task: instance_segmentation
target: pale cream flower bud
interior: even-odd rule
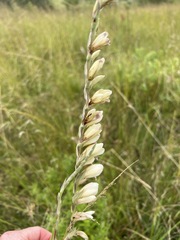
[[[98,75],[100,76],[96,76],[90,83],[90,86],[91,88],[100,81],[104,79],[105,77],[105,75]]]
[[[87,184],[78,192],[78,196],[81,198],[87,197],[92,195],[96,195],[98,192],[98,188],[99,184],[95,182],[92,182]]]
[[[85,212],[77,212],[73,215],[72,219],[73,217],[74,222],[87,220],[90,219],[88,220],[93,220],[93,216],[92,215],[96,212],[94,211],[89,211]]]
[[[97,143],[99,144],[94,144],[90,146],[87,147],[82,154],[84,156],[88,156],[90,153],[90,156],[96,157],[103,154],[105,150],[103,147],[103,143]]]
[[[96,197],[95,195],[93,195],[86,197],[77,199],[74,203],[77,205],[81,204],[85,204],[95,202],[97,198]]]
[[[99,184],[95,182],[91,182],[91,183],[86,184],[81,190],[74,195],[73,200],[77,205],[77,202],[79,202],[79,200],[82,201],[79,199],[83,199],[91,196],[95,196],[98,192],[98,188]]]
[[[100,34],[99,34],[93,42],[91,46],[91,52],[93,52],[100,49],[104,46],[110,45],[110,41],[108,37],[108,32],[104,32]]]
[[[76,236],[77,236],[77,231],[74,227],[74,229],[68,233],[64,239],[65,240],[69,240]],[[88,238],[86,239],[88,240]]]
[[[93,62],[99,55],[101,51],[102,50],[98,50],[94,52],[91,57],[91,61]]]
[[[94,104],[101,103],[110,102],[110,96],[112,93],[112,91],[111,90],[107,90],[101,89],[96,92],[95,93],[92,97],[89,104],[92,105],[90,104]]]
[[[95,135],[83,142],[82,145],[84,147],[95,143],[99,140],[100,136],[100,134],[96,135]]]
[[[88,159],[84,165],[88,165],[93,164],[96,158],[95,157],[92,157],[88,158]]]
[[[84,123],[87,127],[91,126],[91,125],[99,123],[102,119],[103,117],[103,111],[96,111],[96,109],[91,109],[87,114],[85,118]]]
[[[97,12],[107,5],[111,3],[113,0],[96,0],[93,10],[93,15],[92,13],[93,20],[97,14]]]
[[[77,181],[78,186],[79,185],[84,183],[87,179],[92,178],[99,176],[102,172],[104,167],[103,166],[102,164],[94,164],[92,165],[91,165],[84,170],[81,175]]]
[[[81,231],[76,231],[76,236],[78,236],[84,239],[84,240],[88,240],[89,239],[85,232]]]
[[[77,166],[85,159],[86,159],[86,160],[84,164],[85,165],[87,165],[93,163],[95,161],[95,157],[91,156],[91,153],[88,157],[88,153],[87,155],[84,153],[82,153],[80,157],[77,159],[77,164],[76,162]]]
[[[98,11],[100,10],[102,6],[102,1],[104,0],[96,0],[94,6],[92,14],[93,20],[94,21]]]
[[[103,66],[105,62],[105,59],[103,58],[96,60],[91,67],[89,71],[88,78],[89,81],[93,80],[93,79],[97,73]]]
[[[102,131],[101,126],[101,124],[99,123],[97,124],[95,124],[87,128],[87,129],[84,133],[84,137],[83,135],[84,140],[91,138],[92,136],[96,136],[97,135]]]
[[[87,158],[86,163],[85,161],[85,165],[88,165],[93,163],[95,159],[96,158],[100,155],[102,155],[104,153],[105,149],[103,147],[103,143],[96,143],[98,144],[93,144],[89,146],[85,149],[80,157],[77,162],[78,165],[83,159]]]

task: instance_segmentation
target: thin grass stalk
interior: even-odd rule
[[[180,169],[180,165],[179,164],[172,155],[161,142],[151,129],[145,122],[136,109],[123,93],[115,86],[114,87],[114,88],[117,92],[122,98],[126,103],[129,108],[133,111],[138,118],[140,122],[141,122],[148,132],[152,137],[158,145],[159,145],[163,152],[166,157],[173,162],[175,166],[179,169]]]

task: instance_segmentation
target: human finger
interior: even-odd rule
[[[9,231],[4,233],[0,238],[0,240],[50,240],[51,236],[51,233],[45,229],[37,226],[38,227],[30,227],[25,229],[13,231]]]

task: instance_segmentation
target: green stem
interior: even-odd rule
[[[82,141],[85,127],[83,122],[84,122],[85,117],[89,109],[90,94],[89,93],[89,85],[88,74],[92,63],[91,58],[91,45],[96,33],[97,26],[100,12],[100,6],[98,10],[95,15],[96,16],[93,16],[91,27],[88,40],[87,49],[87,54],[86,61],[84,69],[84,80],[85,78],[84,93],[85,105],[84,105],[82,113],[82,120],[78,130],[78,142],[76,148],[76,158],[77,156],[76,162],[77,163],[80,156],[82,152],[81,141]],[[67,186],[73,179],[77,177],[78,173],[80,172],[84,165],[82,162],[81,164],[78,168],[76,163],[74,175],[73,174],[64,182],[58,194],[58,200],[57,215],[56,228],[55,226],[56,231],[57,231],[59,223],[61,208],[61,201],[62,195],[64,191]],[[66,239],[67,234],[68,234],[73,231],[74,226],[74,222],[72,218],[71,219],[69,225],[66,231],[65,237],[62,239]],[[71,211],[72,215],[71,216],[76,212],[76,206],[72,202]],[[74,181],[73,195],[75,194],[77,190],[76,181]],[[71,181],[67,183],[68,179]],[[56,240],[56,236],[55,238],[52,240]],[[100,0],[95,0],[98,1]]]
[[[54,231],[53,235],[52,240],[57,240],[57,235],[59,223],[61,215],[62,200],[62,196],[64,192],[68,186],[76,177],[83,168],[86,161],[88,157],[86,157],[86,159],[85,157],[81,163],[71,175],[65,180],[60,188],[60,192],[59,190],[57,198],[58,203],[57,204],[56,217],[56,221],[54,229]]]

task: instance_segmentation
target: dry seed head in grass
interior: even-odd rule
[[[103,171],[103,165],[95,162],[98,158],[98,157],[104,153],[103,143],[98,143],[102,130],[101,121],[103,117],[103,111],[97,109],[99,105],[110,101],[111,90],[105,89],[100,89],[93,93],[93,86],[102,80],[105,76],[99,74],[105,63],[105,58],[98,58],[102,48],[110,44],[110,42],[107,31],[96,36],[96,32],[98,28],[100,11],[105,6],[111,2],[111,0],[96,0],[92,15],[92,21],[87,48],[87,54],[84,73],[85,77],[84,97],[85,101],[82,116],[82,121],[79,127],[78,137],[78,141],[76,149],[76,157],[77,155],[75,170],[67,180],[65,180],[58,195],[57,220],[53,239],[55,240],[59,222],[61,207],[61,197],[68,184],[73,180],[74,182],[74,188],[72,200],[72,213],[70,222],[63,239],[68,240],[78,236],[84,239],[89,239],[86,233],[77,229],[75,225],[77,221],[93,220],[94,211],[83,212],[78,210],[78,206],[84,204],[91,204],[95,202],[97,198],[99,184],[91,180],[99,176]]]

